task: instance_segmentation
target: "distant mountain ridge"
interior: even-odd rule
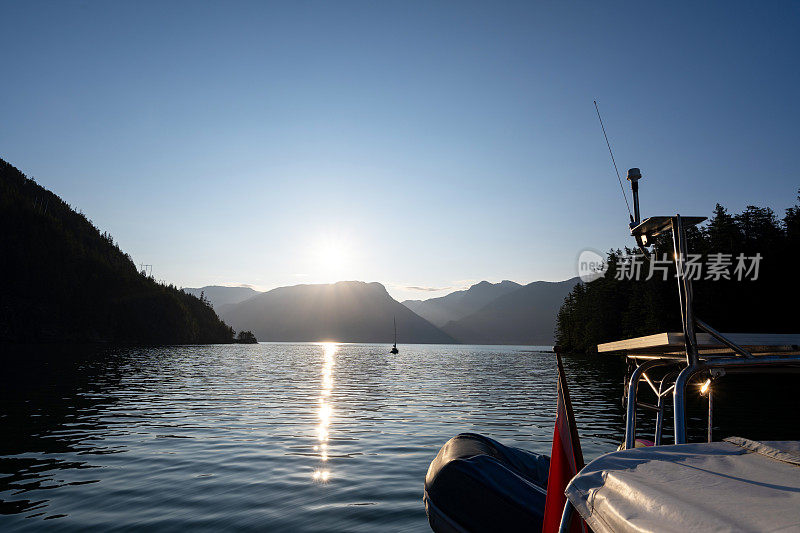
[[[212,286],[189,290],[197,294],[202,290],[208,300],[217,299],[216,307],[221,316],[236,329],[253,331],[260,341],[291,341],[388,342],[392,340],[392,319],[397,316],[399,343],[441,343],[553,345],[556,316],[567,294],[579,281],[579,277],[560,282],[537,281],[524,286],[508,280],[497,283],[483,281],[463,290],[427,300],[409,300],[399,303],[391,297],[382,284],[350,281],[327,284],[287,286],[262,293],[241,287],[226,287]]]
[[[393,319],[397,319],[398,343],[454,343],[453,338],[391,297],[382,284],[356,281],[344,281],[330,284],[298,285],[278,288],[259,294],[237,304],[226,306],[222,312],[223,318],[237,329],[253,331],[260,341],[284,341],[289,342],[312,341],[366,342],[372,343],[383,342],[390,344],[393,339]]]
[[[442,329],[460,342],[470,344],[508,344],[531,345],[554,345],[556,317],[566,296],[580,280],[578,277],[559,282],[536,281],[498,297],[476,312],[457,320],[444,325]]]
[[[450,322],[458,320],[476,312],[489,303],[499,297],[519,289],[523,286],[513,281],[505,280],[498,283],[492,283],[485,281],[475,284],[465,290],[456,291],[441,297],[433,298],[426,300],[406,300],[401,303],[419,315],[440,328]]]
[[[196,288],[183,288],[182,290],[199,298],[202,294],[211,304],[214,309],[219,313],[226,306],[239,303],[262,292],[258,291],[246,286],[219,286],[213,285]]]

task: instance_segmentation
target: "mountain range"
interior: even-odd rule
[[[464,344],[474,344],[553,345],[554,339],[557,313],[566,296],[579,281],[578,277],[559,282],[536,281],[497,297],[479,310],[460,319],[448,322],[441,329]]]
[[[201,296],[210,303],[218,314],[227,306],[237,304],[254,296],[262,293],[247,286],[206,286],[199,288],[183,288],[184,292],[188,293],[200,298]]]
[[[393,319],[397,321],[399,341],[410,343],[454,343],[454,339],[392,298],[381,283],[368,283],[357,281],[344,281],[331,284],[311,284],[277,288],[254,296],[235,305],[226,307],[220,312],[223,319],[243,329],[252,331],[260,341],[318,341],[333,340],[343,342],[391,342],[393,338]]]
[[[335,340],[342,342],[392,342],[392,320],[396,317],[399,343],[443,343],[553,345],[556,315],[565,297],[578,282],[578,277],[560,282],[539,281],[523,285],[508,280],[497,283],[483,281],[463,290],[427,300],[409,300],[399,303],[390,296],[382,284],[355,281],[282,287],[261,293],[246,287],[209,286],[184,290],[196,295],[204,294],[224,320],[238,330],[252,330],[261,341],[312,341]]]
[[[519,289],[521,285],[512,281],[505,280],[499,283],[491,283],[487,281],[483,281],[466,289],[453,292],[445,296],[423,300],[406,300],[401,303],[438,327],[442,327],[452,321],[458,320],[478,311],[493,300],[499,297]]]

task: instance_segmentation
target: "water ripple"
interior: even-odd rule
[[[386,346],[312,343],[119,349],[63,355],[42,354],[41,362],[30,361],[18,370],[36,376],[35,384],[10,378],[4,379],[0,415],[0,526],[3,530],[36,529],[44,518],[67,530],[100,529],[217,530],[224,529],[262,529],[304,531],[428,531],[420,490],[429,463],[445,440],[462,431],[482,432],[509,444],[549,454],[555,406],[554,356],[519,347],[404,346],[401,355],[389,356]],[[579,361],[566,361],[586,456],[590,458],[617,446],[622,417],[619,402],[620,366],[615,362],[594,365],[590,372]]]

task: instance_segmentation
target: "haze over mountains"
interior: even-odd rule
[[[476,312],[458,320],[448,323],[441,329],[463,343],[477,344],[554,345],[556,318],[558,311],[566,296],[579,281],[578,277],[559,282],[536,281],[496,298]]]
[[[202,294],[206,300],[208,300],[217,313],[220,313],[223,307],[239,303],[256,295],[262,293],[247,286],[206,286],[199,288],[183,288],[183,291],[193,295],[199,298]]]
[[[493,284],[487,281],[483,281],[464,290],[456,291],[445,296],[423,300],[406,300],[401,303],[438,327],[443,327],[449,322],[458,320],[476,312],[493,300],[499,297],[519,289],[521,285],[512,281],[505,280],[501,282]]]
[[[333,340],[343,342],[393,342],[393,321],[396,317],[399,341],[410,343],[454,343],[454,339],[392,298],[381,283],[368,283],[356,281],[344,281],[332,284],[300,285],[278,288],[255,296],[222,311],[221,316],[254,332],[259,341],[316,341]]]
[[[313,341],[334,340],[342,342],[392,342],[392,319],[397,318],[399,343],[447,343],[553,345],[556,315],[566,295],[579,280],[574,278],[560,282],[534,282],[524,286],[508,280],[498,283],[480,282],[467,289],[429,300],[410,300],[400,303],[393,299],[382,284],[353,281],[324,284],[283,287],[261,293],[246,287],[230,287],[212,286],[185,290],[197,295],[202,291],[225,321],[238,330],[252,330],[260,341]]]

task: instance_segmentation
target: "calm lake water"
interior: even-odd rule
[[[16,358],[0,379],[0,530],[54,528],[66,530],[100,529],[217,530],[222,528],[306,531],[428,531],[422,498],[423,481],[429,463],[445,440],[462,431],[480,432],[511,445],[549,454],[555,413],[555,356],[526,347],[405,345],[398,356],[390,356],[386,345],[342,344],[263,344],[149,348],[63,353],[49,346]],[[566,357],[565,366],[587,461],[615,448],[622,437],[621,382],[625,368],[618,358]]]

